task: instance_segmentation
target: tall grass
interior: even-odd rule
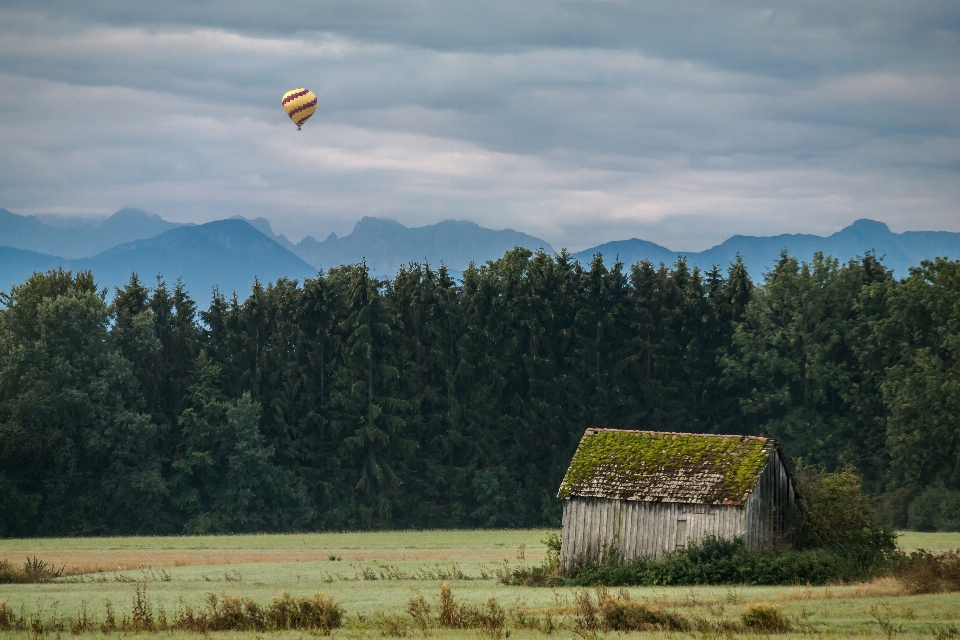
[[[115,632],[133,633],[175,630],[196,632],[205,634],[217,631],[267,631],[302,630],[326,634],[342,625],[344,610],[332,597],[319,592],[310,597],[293,597],[284,591],[266,606],[262,606],[251,599],[238,596],[221,597],[211,592],[207,594],[205,606],[196,609],[182,602],[169,617],[163,606],[155,607],[148,596],[145,582],[135,586],[130,614],[123,614],[119,621],[112,602],[106,601],[103,621],[98,623],[91,616],[84,603],[75,618],[69,619],[68,625],[73,634],[98,630],[105,634]],[[63,631],[65,624],[63,618],[45,624],[38,615],[30,616],[15,612],[6,600],[0,600],[0,631],[31,630],[41,635],[46,631]]]
[[[63,575],[64,567],[57,568],[46,562],[35,557],[28,557],[22,567],[16,567],[8,559],[0,559],[0,584],[23,584],[48,582]]]

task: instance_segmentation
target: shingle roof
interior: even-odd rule
[[[711,504],[741,504],[753,489],[772,451],[779,447],[774,440],[762,437],[675,433],[600,429],[587,429],[571,462],[558,494],[558,498],[581,497],[598,497],[642,501]]]

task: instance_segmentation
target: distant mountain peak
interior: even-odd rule
[[[178,223],[168,222],[158,215],[133,208],[122,208],[101,222],[97,227],[101,232],[113,230],[128,229],[137,235],[148,234],[142,237],[148,237],[177,226],[182,226]]]
[[[364,216],[354,225],[353,234],[359,233],[364,234],[374,232],[404,230],[410,229],[397,221],[385,218],[379,218],[368,216]]]
[[[876,221],[864,218],[862,218],[855,221],[845,229],[884,231],[882,232],[892,233],[886,223],[880,221]]]
[[[269,237],[275,237],[270,221],[263,217],[257,217],[253,219],[250,219],[240,215],[235,215],[228,218],[231,220],[242,220],[246,222]]]

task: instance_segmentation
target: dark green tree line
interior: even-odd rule
[[[40,273],[3,295],[0,322],[0,528],[2,536],[258,531],[408,527],[510,527],[558,523],[561,506],[553,496],[585,427],[773,435],[791,456],[828,470],[853,469],[861,475],[894,524],[930,528],[960,527],[944,506],[960,500],[960,262],[928,261],[899,283],[873,254],[843,264],[819,254],[806,264],[787,255],[755,286],[741,262],[703,273],[680,260],[675,265],[578,263],[564,253],[553,256],[518,248],[487,264],[469,267],[458,282],[445,269],[411,263],[389,280],[378,280],[363,264],[339,267],[304,282],[257,283],[244,301],[217,292],[202,312],[180,284],[147,286],[135,276],[109,300],[89,273]]]

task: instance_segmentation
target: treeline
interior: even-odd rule
[[[216,293],[202,312],[181,285],[147,287],[135,277],[109,297],[88,273],[39,273],[3,296],[0,315],[0,536],[233,532],[418,527],[520,527],[558,524],[561,506],[554,495],[585,427],[771,435],[781,440],[787,453],[809,465],[857,469],[893,525],[947,529],[960,523],[960,261],[927,261],[899,283],[872,254],[843,265],[819,255],[808,265],[785,255],[757,287],[741,263],[703,273],[679,261],[671,267],[643,263],[606,269],[599,257],[586,267],[569,258],[515,249],[496,261],[466,270],[458,283],[442,268],[412,264],[388,281],[375,279],[364,265],[338,267],[302,283],[284,280],[254,288],[244,302]]]

